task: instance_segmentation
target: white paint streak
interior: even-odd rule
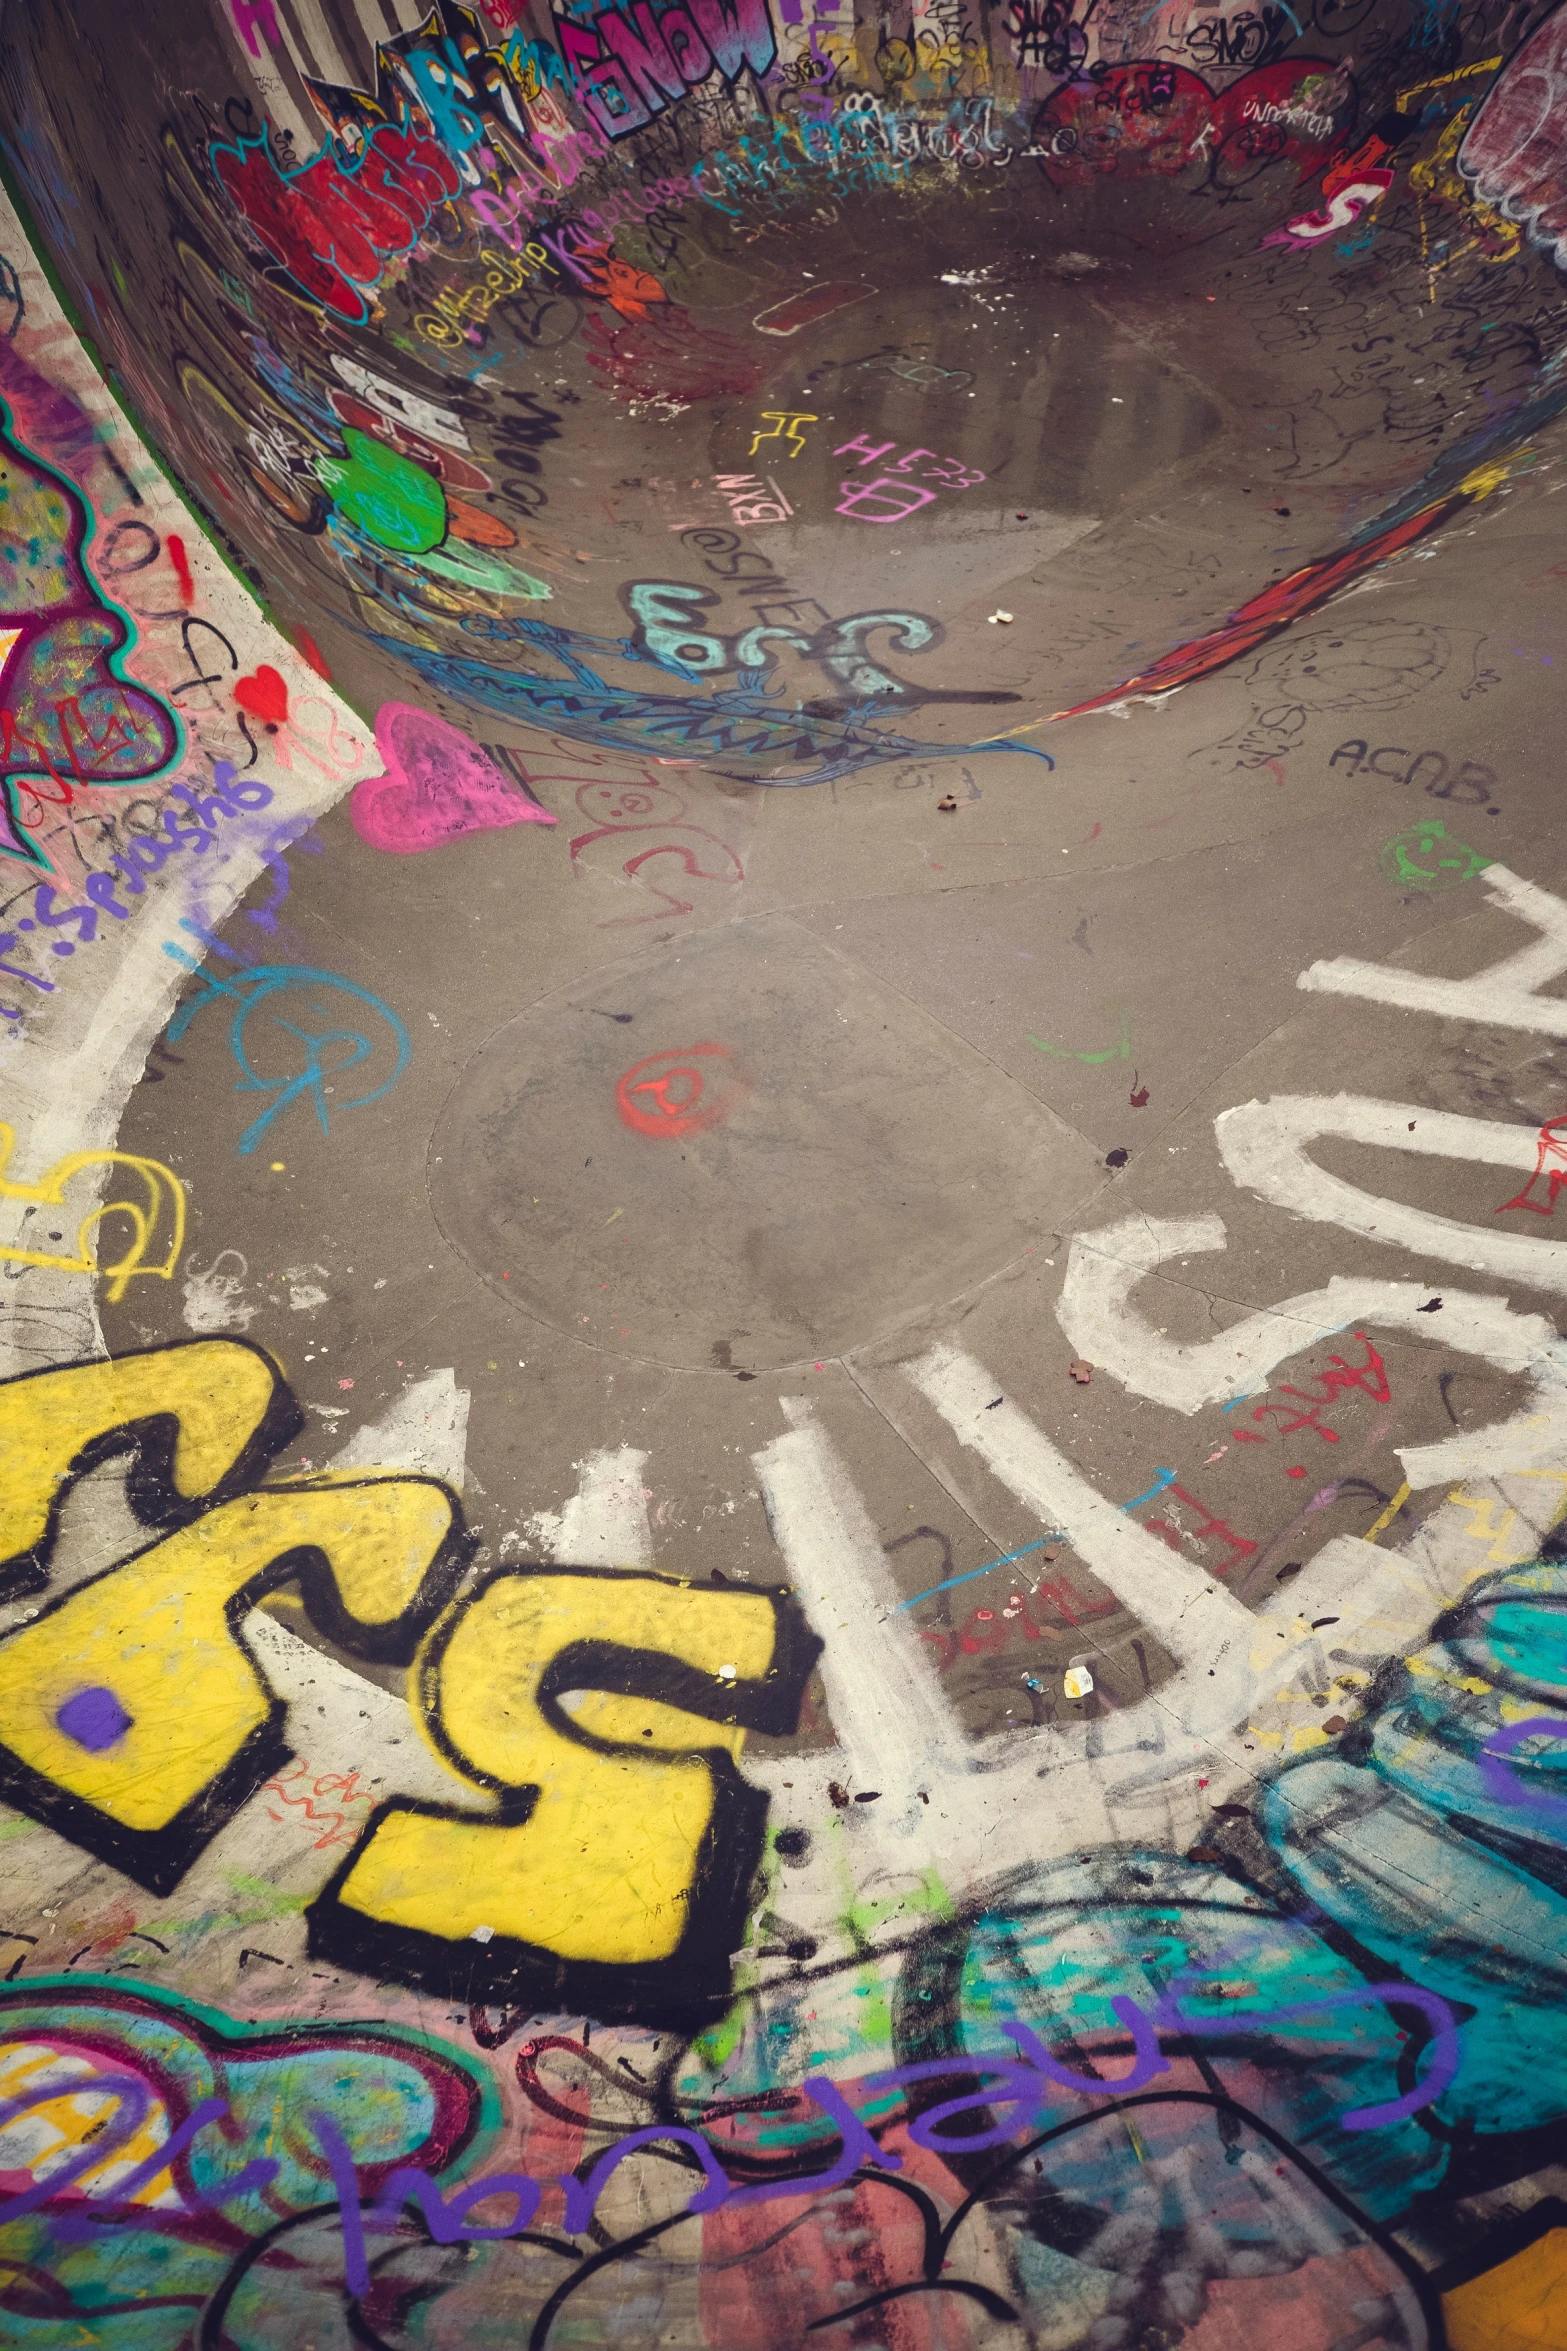
[[[1547,1466],[1567,1458],[1567,1345],[1545,1317],[1517,1312],[1503,1299],[1443,1288],[1440,1324],[1424,1311],[1432,1295],[1428,1286],[1366,1277],[1333,1277],[1326,1286],[1254,1312],[1210,1340],[1172,1341],[1133,1306],[1131,1293],[1146,1274],[1173,1258],[1225,1249],[1225,1226],[1215,1214],[1183,1219],[1134,1217],[1073,1240],[1056,1314],[1072,1346],[1134,1393],[1190,1415],[1207,1405],[1262,1392],[1277,1365],[1335,1333],[1365,1324],[1395,1328],[1481,1359],[1505,1374],[1527,1376],[1535,1388],[1530,1404],[1510,1420],[1427,1444],[1395,1448],[1412,1486]]]
[[[878,1806],[878,1827],[907,1812],[918,1786],[932,1773],[966,1770],[963,1735],[936,1680],[929,1656],[899,1604],[902,1597],[866,1508],[835,1450],[806,1407],[788,1398],[782,1407],[796,1425],[753,1457],[771,1530],[809,1617],[826,1644],[818,1667],[851,1786],[882,1791],[886,1811]]]
[[[1217,1682],[1246,1657],[1252,1622],[1251,1613],[1209,1575],[1185,1562],[1090,1485],[1070,1461],[1009,1399],[996,1402],[997,1384],[982,1365],[950,1343],[943,1343],[907,1367],[911,1378],[957,1435],[1034,1514],[1042,1527],[1059,1529],[1101,1582],[1157,1636],[1177,1663],[1211,1669]]]
[[[1567,1244],[1477,1227],[1371,1193],[1318,1167],[1306,1154],[1311,1142],[1329,1135],[1417,1154],[1533,1171],[1538,1159],[1537,1130],[1434,1111],[1419,1105],[1341,1094],[1333,1096],[1279,1096],[1226,1109],[1214,1121],[1221,1156],[1231,1177],[1266,1200],[1301,1216],[1342,1227],[1378,1242],[1541,1289],[1567,1294]]]
[[[1232,1785],[1252,1777],[1240,1731],[1255,1718],[1275,1744],[1304,1730],[1316,1735],[1323,1717],[1308,1696],[1334,1680],[1326,1649],[1355,1640],[1374,1624],[1393,1646],[1408,1636],[1410,1618],[1388,1622],[1412,1586],[1409,1568],[1354,1537],[1328,1543],[1289,1586],[1268,1595],[1254,1613],[1200,1571],[1192,1569],[1097,1492],[1017,1408],[1004,1403],[989,1409],[994,1383],[975,1361],[948,1344],[908,1367],[910,1375],[963,1442],[978,1450],[993,1473],[1047,1525],[1060,1526],[1091,1569],[1178,1660],[1181,1669],[1151,1696],[1117,1712],[1110,1723],[1010,1734],[992,1748],[1003,1770],[1053,1782],[1066,1769],[1074,1807],[1086,1796],[1114,1817],[1128,1802],[1164,1794],[1176,1843],[1198,1809],[1193,1768],[1212,1773],[1220,1756]],[[1329,1615],[1338,1628],[1325,1646],[1313,1622]],[[1087,1835],[1074,1808],[1071,1835]],[[1044,1854],[1031,1828],[1029,1852]],[[1106,1835],[1129,1834],[1124,1820]]]
[[[572,1566],[649,1568],[652,1564],[652,1542],[646,1507],[651,1491],[642,1481],[646,1452],[628,1445],[597,1450],[576,1464],[580,1482],[576,1495],[567,1501],[560,1512],[540,1511],[528,1521],[527,1530],[553,1562]]]
[[[1345,957],[1315,963],[1297,977],[1297,987],[1305,991],[1351,996],[1471,1022],[1567,1037],[1567,999],[1542,996],[1534,992],[1567,973],[1567,904],[1498,864],[1486,869],[1481,885],[1490,901],[1540,933],[1536,941],[1466,979],[1451,979]]]
[[[471,1393],[457,1384],[453,1370],[447,1367],[408,1385],[377,1419],[360,1427],[330,1460],[332,1470],[358,1468],[422,1474],[440,1478],[460,1492],[464,1484],[466,1436]]]

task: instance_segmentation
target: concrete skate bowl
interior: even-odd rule
[[[2,81],[7,169],[90,345],[230,564],[375,732],[387,770],[325,828],[350,862],[295,863],[290,916],[356,927],[428,959],[464,1069],[368,1167],[356,1172],[397,1230],[434,1226],[484,1288],[557,1329],[672,1366],[790,1364],[871,1340],[994,1274],[1068,1215],[1096,1161],[1075,1136],[1038,1130],[1027,1092],[979,1113],[988,1042],[952,1048],[904,1001],[848,1041],[834,1006],[832,931],[800,961],[768,912],[858,880],[885,887],[885,843],[841,821],[854,801],[921,812],[896,887],[953,887],[1094,842],[1098,803],[1058,850],[1036,826],[1097,763],[1106,721],[1245,661],[1256,713],[1220,745],[1162,742],[1114,785],[1181,827],[1174,775],[1241,766],[1273,783],[1309,714],[1402,702],[1468,658],[1433,613],[1308,632],[1301,621],[1484,510],[1556,408],[1553,97],[1564,39],[1556,20],[1444,21],[1319,0],[1312,16],[1018,7],[980,20],[775,17],[762,0],[559,16],[398,0],[177,0],[142,14],[74,1],[5,13]],[[292,755],[299,714],[195,620],[185,695],[234,703],[241,737]],[[568,1249],[587,1178],[606,1218],[633,1192],[661,1238],[634,1300],[618,1286],[619,1244]],[[621,1045],[712,1041],[744,998],[750,1074],[726,1094],[711,1058],[643,1068]],[[620,979],[623,1023],[552,993],[572,972],[583,919]],[[952,1081],[976,1104],[971,1148],[951,1159],[912,1112]],[[567,828],[576,901],[530,899],[544,821]],[[1485,763],[1455,759],[1416,778],[1483,804]],[[682,958],[670,941],[711,921],[743,923],[722,953]],[[634,1111],[683,1151],[622,1165]],[[530,892],[527,932],[482,910],[493,887]],[[745,1269],[691,1317],[692,1283],[717,1264]],[[22,424],[37,390],[14,362],[3,385]],[[1009,1166],[1004,1214],[968,1162]],[[1247,820],[1261,833],[1300,814],[1276,794]],[[895,1164],[892,1208],[856,1171]],[[606,1115],[619,1152],[574,1143]],[[297,756],[330,770],[331,743],[300,738]]]
[[[1528,8],[1497,21],[1317,0],[1312,13],[1088,10],[1036,0],[974,18],[769,14],[765,0],[711,0],[706,12],[547,11],[396,0],[172,0],[144,12],[75,0],[4,13],[3,110],[8,167],[93,347],[230,559],[364,714],[411,699],[522,758],[551,734],[774,789],[839,783],[924,756],[1034,757],[1065,739],[1035,722],[1082,704],[1181,684],[1231,660],[1497,485],[1496,461],[1553,407],[1554,237],[1566,222],[1552,112],[1567,36]],[[367,823],[383,847],[423,840],[407,794],[390,793]]]
[[[13,854],[37,867],[0,902],[0,1114],[20,1139],[4,1212],[4,1337],[48,1404],[102,1338],[144,1432],[211,1405],[199,1340],[252,1420],[216,1485],[138,1528],[134,1480],[65,1529],[58,1581],[0,1586],[3,1994],[0,2306],[18,2341],[166,2351],[856,2348],[860,2351],[1514,2351],[1563,2289],[1560,1654],[1562,1036],[1560,482],[1567,21],[1539,8],[968,0],[918,11],[791,1],[0,0],[0,155],[62,303],[169,481],[96,426],[0,255],[6,562],[55,492],[58,592],[132,618],[165,722],[144,831],[88,833],[72,912],[44,828],[74,780],[30,761],[0,691]],[[101,1131],[44,1094],[60,1069],[111,1099],[120,1151],[188,1193],[187,1253],[70,1317],[68,1235],[24,1226]],[[365,1516],[427,1563],[372,1622],[331,1599],[322,1559]],[[108,1631],[23,1760],[8,1742],[39,1649],[99,1608]],[[97,2131],[91,2068],[134,2079],[135,2143],[51,2201],[31,2171]],[[199,1543],[263,1510],[298,1513],[258,1576]],[[163,1799],[191,1720],[217,1759]]]

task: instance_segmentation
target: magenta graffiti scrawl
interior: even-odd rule
[[[133,636],[126,616],[102,596],[90,577],[84,552],[90,528],[86,506],[72,484],[17,440],[8,408],[0,401],[0,778],[6,801],[0,824],[0,852],[46,868],[50,862],[26,830],[30,815],[47,801],[68,803],[75,788],[132,783],[168,772],[184,748],[181,723],[163,700],[122,678],[118,665]]]

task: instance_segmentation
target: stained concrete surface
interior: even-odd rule
[[[306,78],[390,146],[399,82],[372,42],[407,35],[413,134],[469,157],[428,73],[482,31],[473,12],[194,4],[0,12],[6,166],[83,346],[58,329],[32,259],[0,381],[18,443],[75,473],[139,631],[131,658],[189,729],[180,774],[208,790],[220,758],[276,796],[245,840],[148,872],[136,903],[123,862],[177,803],[152,779],[134,825],[102,778],[80,795],[62,899],[117,869],[119,963],[94,983],[45,959],[36,875],[19,872],[4,915],[26,1046],[10,1050],[18,1168],[109,1143],[183,1184],[189,1220],[166,1281],[97,1286],[16,1256],[36,1201],[8,1224],[9,1370],[194,1336],[267,1350],[302,1410],[269,1476],[435,1476],[460,1495],[475,1563],[452,1571],[547,1587],[578,1642],[535,1690],[499,1664],[452,1731],[450,1640],[375,1639],[296,1577],[200,1626],[169,1671],[192,1691],[247,1643],[286,1715],[286,1750],[204,1800],[208,1844],[184,1876],[147,1886],[92,1799],[16,1768],[23,1733],[2,1721],[17,2032],[162,2067],[159,2113],[197,2096],[192,2052],[256,2027],[293,2170],[199,2256],[143,2213],[128,2264],[175,2280],[167,2320],[109,2310],[54,2206],[13,2234],[21,2342],[888,2344],[1503,2350],[1559,2291],[1560,973],[1541,951],[1524,1009],[1302,983],[1346,957],[1432,982],[1562,936],[1556,269],[1509,218],[1561,172],[1553,99],[1528,150],[1535,176],[1485,201],[1453,161],[1482,98],[1492,124],[1557,36],[1537,10],[1435,30],[1392,11],[1319,10],[1249,84],[1239,49],[1198,100],[1183,10],[967,29],[968,61],[906,86],[896,47],[915,29],[862,14],[815,115],[877,121],[876,169],[809,150],[804,79],[715,80],[538,204],[559,253],[563,222],[703,165],[686,194],[510,288],[511,246],[473,195],[512,200],[549,108],[436,205],[405,258],[382,244],[360,321],[311,301],[281,196],[246,200],[215,159],[265,118],[289,171],[322,134]],[[1076,2085],[1009,2110],[993,2087],[985,2156],[923,2129],[926,2076],[875,2112],[935,2226],[975,2197],[945,2269],[901,2233],[861,2142],[850,2188],[678,2219],[695,2174],[634,2152],[588,2235],[546,2205],[570,2290],[531,2237],[455,2239],[412,2211],[385,2241],[400,2292],[356,2280],[348,2210],[300,2049],[320,2045],[368,2200],[403,2161],[440,2180],[583,2177],[622,2137],[679,2119],[753,2182],[784,2158],[809,2182],[829,2160],[807,2086],[940,2060],[959,2096],[1021,2018]],[[437,1845],[397,1883],[402,1928],[337,1885],[374,1848],[377,1808],[525,1834],[538,1789],[572,1811],[568,1861],[471,1864]],[[119,1469],[96,1470],[64,1520],[43,1604],[18,1587],[0,1644],[132,1547]],[[725,1741],[724,1797],[681,1851],[653,1756]],[[1150,2018],[1184,2105],[1100,2111]],[[418,779],[373,803],[397,704],[447,722]],[[140,462],[124,419],[82,430],[92,358],[190,504]],[[742,1613],[784,1586],[772,1687],[743,1661]],[[938,480],[901,519],[866,520],[851,483]],[[480,1943],[442,1932],[477,1881],[497,1923]],[[1276,237],[1359,188],[1310,250]],[[785,65],[822,54],[787,13],[771,29]],[[575,1940],[536,1924],[580,1873]],[[646,1889],[686,1906],[672,1960]],[[947,126],[955,152],[911,158],[914,126]],[[1289,1104],[1327,1129],[1291,1156]]]

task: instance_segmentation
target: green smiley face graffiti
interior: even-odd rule
[[[1442,820],[1431,818],[1414,821],[1386,843],[1378,855],[1383,876],[1399,886],[1427,891],[1445,890],[1469,881],[1494,861],[1450,836]]]

